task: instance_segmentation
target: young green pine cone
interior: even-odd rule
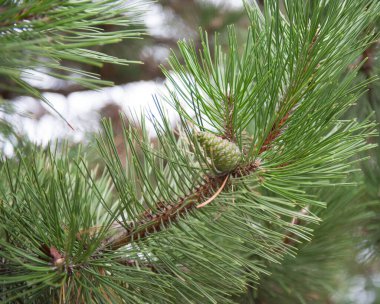
[[[204,149],[208,157],[212,160],[213,164],[217,170],[224,173],[229,172],[236,168],[240,164],[242,155],[237,145],[229,141],[216,136],[210,133],[204,132],[199,132],[195,135],[200,144]]]

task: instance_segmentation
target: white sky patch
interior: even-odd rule
[[[142,48],[141,54],[142,58],[152,58],[159,63],[160,63],[166,60],[169,56],[170,52],[169,48],[163,46],[157,45],[153,45],[155,46],[147,46]]]
[[[199,2],[207,2],[212,3],[216,5],[222,5],[228,7],[226,8],[235,9],[239,9],[243,8],[243,0],[199,0]]]
[[[42,89],[49,89],[53,88],[57,89],[66,87],[66,86],[72,82],[70,82],[50,76],[43,73],[47,69],[41,69],[40,71],[30,70],[32,69],[28,69],[22,72],[22,79],[28,83],[29,84],[37,88]]]
[[[157,4],[151,4],[145,16],[145,23],[148,29],[149,34],[153,36],[169,38],[178,39],[195,36],[197,32],[195,32],[178,19],[172,11],[168,9],[164,9],[161,5]],[[172,25],[175,24],[175,26]]]
[[[60,113],[75,130],[71,129],[67,123],[51,108],[47,105],[31,97],[20,97],[15,100],[16,114],[8,115],[7,120],[11,122],[16,128],[19,133],[26,134],[31,141],[40,144],[45,145],[54,140],[66,138],[74,142],[79,142],[85,140],[88,133],[98,132],[100,129],[100,116],[99,111],[105,106],[112,103],[118,105],[125,114],[130,118],[140,120],[141,117],[145,117],[145,123],[150,136],[155,137],[155,131],[152,123],[148,117],[154,117],[158,123],[162,122],[156,102],[159,102],[163,110],[173,127],[178,123],[178,114],[175,109],[164,101],[162,97],[168,94],[165,84],[161,81],[138,81],[112,87],[96,90],[83,91],[71,93],[66,98],[64,95],[53,93],[46,93],[42,95],[49,101],[56,111]],[[193,117],[194,111],[184,101],[182,105],[189,115]],[[189,94],[188,89],[183,87],[183,83],[175,80],[177,76],[173,75],[175,83],[182,88],[185,94]],[[50,114],[48,115],[41,114],[41,109]],[[205,122],[207,127],[212,129],[212,127]],[[168,83],[169,87],[172,88],[172,84]],[[39,115],[39,119],[35,119]]]
[[[60,94],[46,93],[44,95],[59,113],[73,126],[74,130],[71,129],[64,120],[57,115],[52,109],[45,104],[41,103],[42,107],[52,115],[43,115],[37,120],[33,119],[33,112],[39,105],[39,101],[30,97],[19,97],[15,102],[16,114],[8,115],[6,119],[16,126],[17,130],[27,135],[31,141],[45,145],[51,140],[67,138],[75,142],[82,141],[88,132],[95,132],[99,130],[99,121],[100,117],[98,112],[101,108],[110,103],[114,103],[120,106],[123,111],[130,117],[133,116],[139,118],[142,114],[150,112],[158,118],[159,116],[153,96],[164,92],[164,86],[162,82],[148,81],[140,81],[127,84],[102,89],[98,91],[86,91],[71,93],[67,98]],[[166,107],[168,115],[174,123],[176,115],[174,110],[169,107]],[[147,127],[151,135],[154,136],[154,131],[150,122],[147,120]]]

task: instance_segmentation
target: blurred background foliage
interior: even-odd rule
[[[335,202],[335,208],[342,208],[341,216],[333,221],[337,225],[323,224],[316,228],[316,237],[311,243],[302,248],[296,259],[290,257],[284,261],[283,265],[273,266],[271,270],[275,276],[264,278],[261,291],[249,290],[246,297],[239,299],[242,303],[277,303],[273,294],[281,293],[285,303],[295,303],[299,286],[307,287],[308,281],[327,273],[334,273],[325,279],[330,294],[321,294],[314,284],[309,293],[309,303],[380,303],[380,147],[361,155],[369,158],[360,165],[364,174],[354,173],[351,179],[358,182],[359,186],[353,189],[344,188],[324,194],[326,200]],[[127,67],[109,62],[99,66],[92,66],[89,72],[99,74],[101,78],[121,86],[138,83],[143,80],[161,84],[165,81],[159,65],[168,68],[166,59],[171,50],[177,52],[177,40],[182,39],[192,39],[197,47],[200,43],[199,32],[200,27],[209,33],[210,42],[212,47],[214,31],[220,32],[220,41],[226,41],[227,37],[226,26],[235,23],[238,35],[245,36],[249,21],[240,0],[220,1],[192,0],[159,0],[150,6],[144,19],[148,35],[138,40],[125,40],[117,44],[95,46],[91,49],[114,57],[131,59],[143,62],[143,64],[134,64]],[[36,141],[20,125],[24,120],[37,122],[47,117],[54,117],[54,113],[41,102],[23,97],[25,93],[8,89],[12,84],[0,86],[0,152],[11,157],[15,147],[27,146],[30,141]],[[347,113],[347,117],[356,117],[361,120],[369,116],[380,124],[380,81],[373,78],[380,73],[380,45],[379,41],[369,47],[357,61],[366,60],[360,70],[359,78],[373,80],[369,85],[366,93],[362,95],[356,106]],[[84,119],[84,124],[92,124],[102,117],[108,117],[112,119],[115,139],[121,159],[125,159],[122,140],[121,122],[118,113],[125,110],[124,106],[112,99],[111,93],[105,102],[99,104],[92,114],[91,120]],[[73,82],[50,78],[41,80],[30,84],[48,96],[64,100],[77,92],[89,89]],[[78,142],[86,142],[92,145],[92,133],[86,128],[85,134],[71,143],[71,150],[76,151]],[[350,245],[338,251],[334,246],[334,238],[346,238]],[[345,221],[345,213],[356,213],[360,215],[355,223]],[[68,66],[82,69],[83,65],[79,62],[62,62]],[[114,31],[117,25],[103,25],[104,31]],[[320,240],[327,236],[331,239],[321,242],[330,245],[319,249]],[[100,160],[89,150],[94,166]],[[102,95],[101,90],[88,95],[89,103],[96,93]],[[318,250],[322,253],[317,260],[312,253]],[[380,144],[379,136],[368,140]],[[59,119],[55,117],[49,124],[51,128],[56,127],[51,122]],[[66,125],[64,133],[73,132]],[[374,26],[378,32],[379,23]],[[24,103],[19,103],[21,96]],[[133,100],[137,105],[140,100]],[[285,279],[292,276],[293,280]],[[125,100],[126,107],[129,101]],[[19,106],[16,110],[13,105]],[[287,284],[278,283],[287,281]]]

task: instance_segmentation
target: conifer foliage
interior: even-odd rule
[[[143,118],[140,123],[144,132],[123,126],[127,160],[124,168],[115,148],[110,122],[104,121],[104,131],[97,139],[98,150],[107,167],[104,172],[90,170],[82,153],[72,156],[66,148],[36,149],[31,157],[20,151],[17,158],[1,164],[0,207],[0,270],[1,276],[0,299],[6,303],[18,300],[33,303],[49,302],[56,303],[235,303],[240,295],[256,288],[270,300],[269,284],[284,286],[279,279],[298,249],[313,238],[313,229],[319,223],[332,218],[325,227],[331,232],[330,224],[340,221],[333,201],[314,189],[335,189],[334,185],[347,183],[347,175],[354,169],[353,156],[371,147],[365,140],[373,131],[373,126],[369,121],[342,120],[342,116],[361,94],[366,84],[353,82],[360,65],[347,69],[375,37],[369,28],[380,9],[379,2],[363,0],[319,1],[288,0],[282,5],[277,1],[266,1],[262,11],[254,1],[245,3],[250,22],[246,41],[238,41],[233,26],[229,28],[228,48],[222,47],[216,35],[213,51],[209,47],[207,33],[202,34],[202,46],[199,51],[188,41],[179,41],[180,59],[173,54],[169,59],[171,71],[165,70],[168,93],[156,102],[161,117],[149,115],[158,137],[158,144],[151,144]],[[180,122],[175,130],[166,114],[164,104],[176,108]],[[296,299],[307,300],[300,291]],[[317,278],[311,284],[321,287]],[[325,209],[327,200],[333,207]],[[271,282],[270,272],[275,276]]]
[[[106,63],[126,65],[135,61],[113,57],[97,51],[93,46],[112,44],[119,42],[125,39],[137,38],[143,34],[141,27],[141,16],[145,5],[140,1],[126,1],[110,0],[92,1],[88,0],[80,1],[60,1],[54,0],[32,1],[2,0],[0,4],[0,90],[5,90],[8,96],[24,94],[28,94],[38,98],[50,105],[49,101],[37,90],[29,84],[28,80],[46,75],[61,79],[69,83],[88,88],[97,88],[101,85],[112,85],[112,82],[101,80],[98,75],[85,70],[83,67],[95,66],[99,67]],[[115,26],[115,30],[109,31],[104,30],[111,26]],[[82,69],[76,68],[78,63],[82,64]]]

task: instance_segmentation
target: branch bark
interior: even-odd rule
[[[98,250],[98,252],[106,250],[116,250],[134,241],[142,239],[152,233],[158,232],[171,223],[178,221],[184,214],[191,210],[195,209],[196,205],[213,195],[214,190],[220,188],[227,175],[222,175],[224,176],[205,177],[204,183],[200,186],[194,189],[192,193],[180,198],[174,203],[165,204],[161,202],[157,203],[157,207],[155,212],[149,209],[141,216],[141,219],[134,223],[131,223],[129,227],[120,227],[119,232],[117,232],[112,236],[105,239]]]

